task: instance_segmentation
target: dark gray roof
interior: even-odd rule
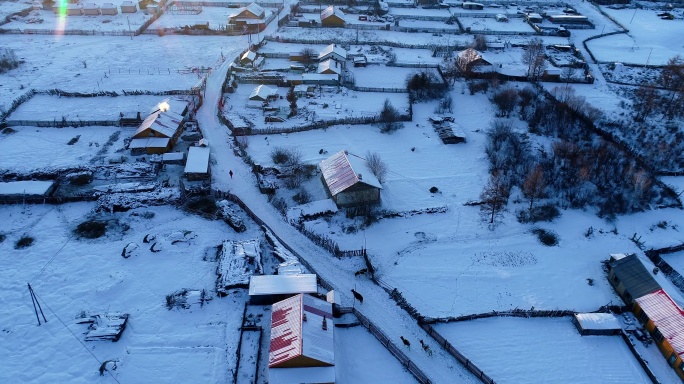
[[[618,260],[611,261],[609,265],[625,288],[628,293],[635,299],[661,289],[661,287],[655,280],[639,259],[635,253]]]

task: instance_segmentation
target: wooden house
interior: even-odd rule
[[[344,27],[345,25],[344,13],[340,10],[331,5],[322,11],[320,15],[321,23],[322,27]]]
[[[456,58],[456,63],[460,71],[467,74],[475,72],[483,73],[486,72],[494,72],[495,68],[490,61],[486,60],[481,53],[472,48],[468,48],[459,52]]]
[[[661,287],[655,280],[651,274],[644,266],[636,254],[627,255],[621,254],[612,254],[608,264],[608,278],[610,283],[621,298],[624,300],[627,305],[632,305],[635,299],[659,290]]]
[[[341,207],[358,206],[363,205],[376,204],[380,202],[380,192],[382,187],[379,181],[368,168],[364,159],[348,153],[347,151],[341,151],[324,160],[319,164],[322,174],[322,179],[330,196],[337,205]]]
[[[271,324],[269,358],[269,383],[335,383],[335,378],[334,330],[332,304],[328,302],[309,295],[299,294],[290,298],[273,304],[271,312]]]
[[[118,14],[118,10],[116,6],[114,4],[110,3],[103,3],[100,7],[100,11],[102,15],[116,15]]]
[[[133,154],[140,154],[144,153],[151,154],[160,154],[165,153],[171,150],[182,132],[184,118],[182,115],[169,111],[164,112],[157,110],[148,116],[140,125],[132,137],[129,147]]]
[[[667,360],[668,364],[672,367],[681,380],[684,381],[684,311],[672,299],[666,292],[661,289],[654,292],[635,299],[634,308],[633,310],[638,319],[644,324],[644,328],[650,332],[653,339],[661,352]]]
[[[254,63],[257,58],[257,53],[253,51],[249,50],[248,49],[241,57],[239,62],[241,66],[253,66]]]
[[[277,89],[262,84],[256,87],[251,93],[249,97],[249,101],[260,101],[262,102],[277,97]]]
[[[332,59],[329,59],[322,61],[318,64],[317,73],[320,74],[335,74],[340,75],[342,72],[342,67],[340,63],[336,60]]]
[[[69,3],[71,4],[67,4],[67,15],[70,16],[77,16],[84,15],[84,9],[83,4],[77,3],[78,4]]]
[[[137,5],[132,1],[123,1],[120,7],[122,13],[136,13],[137,11]]]
[[[238,28],[245,28],[252,31],[262,31],[265,27],[265,9],[255,3],[253,3],[245,7],[242,7],[228,17],[228,24],[234,25]]]

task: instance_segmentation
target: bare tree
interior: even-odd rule
[[[515,89],[511,88],[507,88],[500,90],[493,95],[493,101],[499,110],[497,114],[500,117],[509,117],[511,113],[514,109],[518,101],[518,93]]]
[[[485,35],[480,34],[476,34],[475,36],[474,34],[474,39],[472,44],[472,48],[479,51],[486,51],[488,47]]]
[[[318,55],[314,49],[309,47],[305,47],[300,51],[301,61],[307,67],[313,64],[316,60]]]
[[[679,116],[683,114],[684,104],[684,59],[678,55],[669,60],[665,67],[662,69],[659,81],[660,85],[669,90],[670,94],[669,100],[666,101],[666,112],[669,117]]]
[[[546,182],[544,174],[542,167],[538,164],[532,168],[530,172],[524,181],[522,187],[522,191],[525,196],[529,199],[530,203],[529,209],[531,212],[535,200],[542,197],[545,191],[546,186]]]
[[[507,200],[509,192],[505,185],[505,184],[497,172],[495,172],[491,175],[487,184],[484,188],[480,196],[482,203],[482,210],[486,213],[489,218],[489,223],[493,224],[497,213],[501,211]]]
[[[377,153],[373,152],[368,152],[366,155],[366,164],[369,169],[378,180],[381,184],[384,182],[389,169],[387,165],[380,157]]]
[[[400,122],[400,114],[396,108],[392,105],[388,98],[384,102],[383,107],[379,114],[378,119],[381,124],[381,133],[387,133],[392,132],[402,127],[402,125]]]
[[[546,66],[545,49],[541,38],[532,38],[523,52],[522,61],[528,67],[527,74],[528,78],[532,81],[538,81],[544,73]]]

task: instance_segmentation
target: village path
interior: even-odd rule
[[[403,347],[400,337],[404,337],[410,341],[413,347],[403,349],[409,358],[428,376],[432,383],[479,383],[478,379],[468,371],[430,337],[407,312],[397,306],[384,290],[365,277],[358,277],[353,274],[359,264],[350,259],[340,260],[314,244],[290,225],[283,218],[257,189],[256,180],[249,168],[234,152],[230,131],[217,120],[218,101],[221,96],[221,87],[230,63],[227,61],[209,75],[203,105],[196,114],[201,130],[211,149],[211,160],[213,187],[220,190],[228,191],[237,196],[276,234],[312,266],[320,277],[330,283],[340,295],[345,306],[351,306],[353,300],[350,289],[354,288],[364,296],[363,304],[356,304],[357,309],[380,328],[396,345]],[[421,339],[427,343],[434,353],[429,357],[418,344]],[[234,176],[228,175],[231,169]]]

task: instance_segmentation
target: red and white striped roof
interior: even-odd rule
[[[332,196],[334,196],[354,185],[359,182],[382,189],[381,184],[365,164],[365,160],[354,155],[350,154],[345,151],[341,151],[320,162],[320,168],[325,181]]]
[[[661,289],[641,297],[635,300],[647,316],[654,324],[678,355],[684,354],[684,312],[670,297],[666,292]]]
[[[316,362],[310,365],[317,366],[334,365],[334,354],[332,308],[331,304],[308,295],[300,294],[274,304],[272,307],[271,332],[269,356],[269,368],[277,367],[291,360],[301,356]],[[327,326],[323,329],[323,318],[325,319]]]

